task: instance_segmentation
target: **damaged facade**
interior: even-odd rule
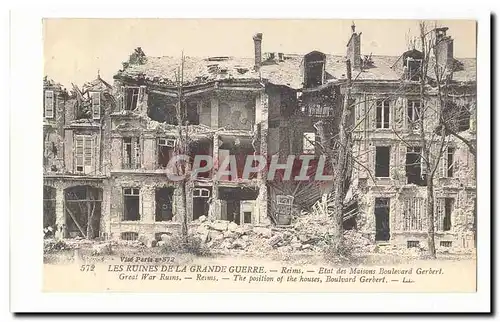
[[[149,57],[138,47],[115,77],[112,87],[100,78],[68,93],[58,85],[44,81],[44,227],[54,227],[57,237],[95,237],[119,239],[155,238],[168,231],[179,229],[184,216],[190,222],[204,216],[209,218],[259,226],[290,224],[290,214],[310,208],[330,186],[329,182],[280,180],[281,169],[276,180],[267,180],[266,170],[243,179],[242,171],[248,156],[258,155],[292,166],[297,175],[303,161],[297,157],[306,155],[313,166],[321,154],[316,124],[320,120],[334,119],[342,103],[347,77],[345,56],[335,56],[316,51],[304,55],[262,52],[263,34],[253,36],[254,58],[216,57],[200,58]],[[411,123],[420,115],[413,99],[417,84],[404,76],[415,67],[419,55],[408,51],[400,57],[373,56],[363,58],[360,53],[361,37],[354,29],[347,46],[347,57],[353,69],[352,98],[355,108],[352,116],[354,156],[366,167],[352,170],[353,182],[346,205],[346,228],[355,227],[376,242],[406,243],[424,240],[426,236],[424,208],[418,206],[426,192],[421,183],[419,170],[410,167],[412,152],[392,130],[396,129],[409,142],[416,140]],[[436,179],[437,202],[442,219],[437,238],[445,242],[461,243],[472,230],[473,207],[475,192],[474,158],[458,140],[452,140],[440,174]],[[181,183],[169,180],[167,166],[184,143],[189,157],[186,169],[192,169],[195,155],[212,156],[213,168]],[[475,104],[475,60],[466,60],[454,75],[456,102],[462,105]],[[227,156],[235,156],[238,171],[218,177],[214,175]],[[465,134],[475,137],[474,111]],[[185,208],[180,186],[185,183]]]

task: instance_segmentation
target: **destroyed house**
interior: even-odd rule
[[[47,236],[66,237],[79,237],[93,238],[101,236],[106,233],[105,222],[109,215],[109,199],[107,199],[109,188],[107,184],[109,152],[106,148],[108,138],[107,131],[108,125],[106,116],[115,102],[111,91],[112,87],[98,76],[94,81],[84,84],[81,90],[75,84],[69,92],[60,85],[45,78],[43,87],[44,103],[44,138],[44,184],[43,191],[44,231]]]
[[[313,51],[302,55],[263,51],[263,34],[253,36],[254,54],[252,58],[224,57],[149,57],[138,47],[116,74],[112,87],[98,78],[89,89],[74,89],[64,107],[68,116],[61,124],[60,144],[69,145],[64,150],[63,166],[59,172],[45,171],[45,183],[49,182],[47,195],[56,214],[57,227],[65,223],[60,236],[89,235],[122,239],[153,238],[173,229],[179,229],[183,216],[191,223],[201,217],[254,225],[288,225],[292,211],[308,210],[331,186],[330,182],[282,180],[287,173],[277,166],[275,179],[267,180],[268,169],[244,177],[243,169],[248,156],[260,155],[281,165],[290,164],[294,174],[298,174],[303,163],[297,156],[311,158],[307,174],[312,174],[322,152],[316,122],[335,119],[343,103],[348,77],[346,59],[352,67],[351,107],[350,123],[353,127],[353,156],[363,167],[352,167],[352,184],[345,202],[347,228],[355,227],[378,243],[422,243],[427,234],[420,201],[425,193],[425,170],[421,163],[416,130],[423,110],[418,101],[417,80],[408,76],[418,65],[418,52],[404,52],[399,56],[361,56],[361,36],[353,26],[345,56]],[[463,242],[471,229],[469,222],[473,212],[468,205],[475,200],[475,179],[468,171],[474,161],[461,142],[451,140],[436,183],[440,238],[445,244]],[[453,60],[453,93],[456,106],[475,106],[475,59]],[[186,208],[179,206],[183,197],[179,183],[170,179],[168,164],[182,152],[189,156],[185,164],[187,171],[195,168],[196,156],[211,156],[214,165],[185,180]],[[225,160],[234,156],[235,169],[221,175],[217,175]],[[470,114],[470,126],[463,134],[475,136],[474,110]],[[76,118],[75,106],[88,106],[85,118]],[[74,191],[68,198],[63,192],[75,186],[86,187],[85,191]],[[92,106],[100,106],[100,112],[95,114]],[[88,220],[79,220],[76,213]]]

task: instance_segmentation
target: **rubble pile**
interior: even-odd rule
[[[199,239],[212,252],[235,252],[259,254],[265,255],[268,251],[276,250],[300,252],[322,252],[329,245],[329,241],[333,238],[333,232],[330,227],[329,219],[312,216],[303,216],[298,218],[295,224],[288,227],[264,227],[248,225],[239,225],[235,223],[221,220],[208,220],[204,215],[194,222],[199,225],[189,233],[194,237]],[[374,246],[369,239],[363,237],[358,231],[345,231],[346,243],[358,252],[367,252],[372,251]],[[164,234],[156,246],[163,246],[169,242],[170,235]]]

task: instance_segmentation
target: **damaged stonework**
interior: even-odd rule
[[[426,248],[427,224],[423,212],[426,194],[425,179],[426,172],[419,157],[418,119],[422,117],[418,87],[412,73],[421,55],[416,51],[405,51],[399,57],[379,56],[361,56],[361,36],[353,28],[345,57],[314,51],[304,54],[262,53],[262,34],[255,35],[253,58],[221,57],[149,57],[141,47],[137,48],[116,74],[112,86],[98,77],[80,87],[73,85],[69,95],[61,86],[45,80],[44,86],[44,226],[51,227],[56,237],[80,237],[146,241],[149,246],[188,225],[188,231],[211,231],[204,241],[214,247],[247,249],[251,244],[247,236],[270,239],[269,247],[282,247],[289,251],[323,248],[315,241],[326,241],[331,211],[330,191],[336,180],[342,180],[347,192],[343,205],[344,228],[369,248],[391,245]],[[460,68],[454,71],[449,94],[453,99],[446,112],[470,118],[452,125],[470,144],[451,136],[446,137],[446,148],[435,178],[436,218],[436,243],[439,248],[472,247],[475,227],[475,156],[469,148],[476,145],[475,60],[456,59]],[[346,123],[352,139],[350,162],[341,178],[315,180],[315,172],[325,151],[319,134],[336,134],[344,101],[348,101],[351,110]],[[430,137],[440,131],[436,92],[432,87],[429,91],[429,104],[434,112],[425,115],[425,132]],[[263,157],[267,165],[247,178],[242,171],[249,157]],[[304,173],[310,180],[285,180],[284,165],[290,163],[293,175],[299,175],[306,159],[309,163]],[[218,175],[225,161],[234,157],[237,170]],[[276,179],[268,180],[271,160],[277,160],[282,167],[276,171]],[[173,168],[167,167],[180,151],[188,157]],[[208,156],[214,164],[195,164],[196,156]],[[306,227],[310,219],[314,227],[323,226],[320,236]],[[187,175],[179,182],[169,178],[173,175]],[[318,123],[330,125],[322,133],[318,129]],[[352,70],[346,71],[346,59],[352,63]],[[208,166],[192,177],[193,172],[204,166]],[[298,226],[304,234],[291,231]],[[319,213],[325,216],[319,220],[314,216]],[[352,86],[347,90],[352,72]],[[332,170],[327,164],[325,174]],[[432,143],[439,143],[439,135]]]

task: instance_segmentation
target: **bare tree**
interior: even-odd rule
[[[341,255],[344,251],[343,220],[343,208],[348,184],[349,180],[348,172],[351,150],[350,114],[353,107],[351,103],[350,96],[352,82],[350,61],[346,60],[346,65],[348,78],[347,83],[343,97],[343,101],[335,118],[331,120],[324,120],[318,121],[315,125],[320,138],[321,150],[326,160],[325,164],[331,164],[332,174],[334,178],[331,190],[324,194],[323,199],[328,208],[328,212],[332,220],[332,228],[333,234],[330,249],[332,255]]]
[[[437,114],[441,123],[443,118],[443,110],[445,103],[446,91],[448,87],[449,76],[452,71],[448,65],[443,66],[439,66],[437,61],[431,62],[431,51],[437,58],[436,38],[432,35],[436,28],[429,30],[425,21],[419,22],[420,41],[423,57],[420,72],[420,82],[419,86],[420,102],[422,110],[419,121],[419,125],[421,150],[421,157],[426,169],[426,213],[428,233],[428,255],[431,259],[436,257],[435,236],[435,195],[434,180],[436,172],[439,167],[441,160],[448,143],[444,127],[440,127],[438,131],[429,131],[428,122]],[[433,111],[433,105],[429,100],[429,68],[434,66],[435,85],[437,92],[437,100]]]
[[[184,54],[182,54],[181,65],[178,69],[176,74],[178,94],[177,92],[178,99],[176,107],[177,130],[178,138],[176,146],[176,155],[186,155],[188,148],[188,127],[185,118],[185,114],[183,111],[183,85],[184,63]],[[177,173],[182,176],[182,180],[179,181],[181,197],[181,205],[179,205],[181,217],[181,233],[185,244],[189,243],[188,242],[187,207],[186,187],[187,173],[187,163],[183,159],[181,162],[177,162]]]

